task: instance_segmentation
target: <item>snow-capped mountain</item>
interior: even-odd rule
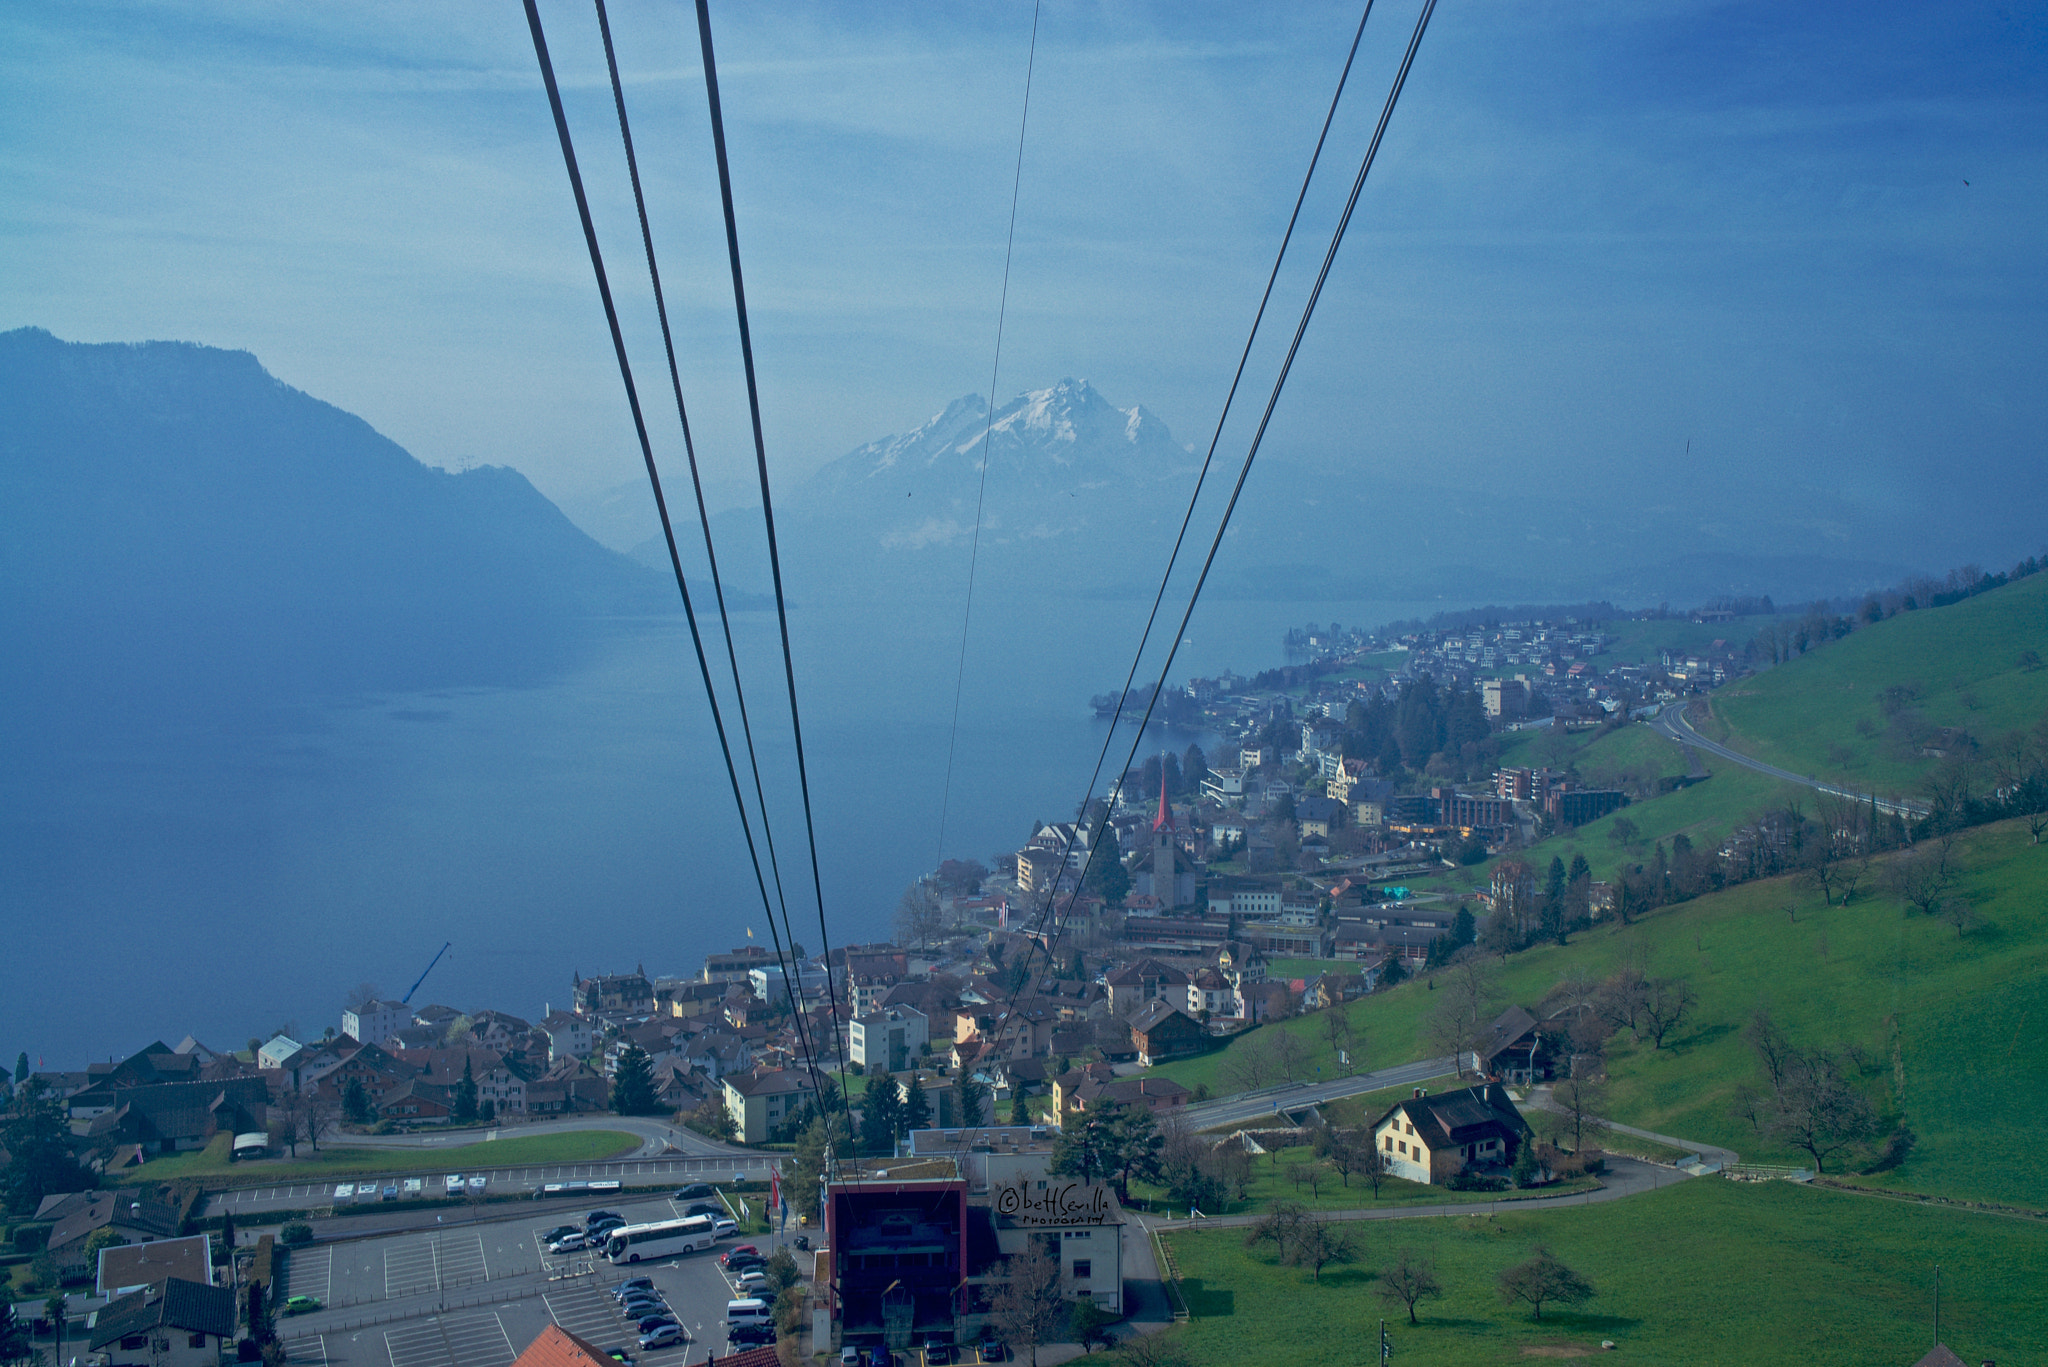
[[[964,542],[974,531],[984,449],[989,465],[981,518],[983,546],[1069,539],[1150,522],[1150,494],[1187,488],[1196,463],[1157,416],[1141,406],[1118,408],[1084,380],[1064,379],[1050,387],[1025,393],[1001,405],[990,424],[988,405],[979,395],[963,396],[912,431],[872,441],[823,467],[794,493],[792,512],[831,519],[858,541],[881,550],[903,551]]]

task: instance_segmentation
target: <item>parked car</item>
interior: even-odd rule
[[[859,1347],[852,1345],[847,1345],[842,1347],[839,1359],[839,1367],[863,1367],[864,1359],[863,1351]]]
[[[735,1344],[766,1345],[776,1343],[777,1333],[774,1324],[749,1324],[728,1326],[728,1342]]]
[[[936,1339],[927,1339],[923,1345],[924,1359],[928,1367],[948,1367],[955,1362],[955,1348],[953,1344]]]
[[[876,1345],[870,1350],[869,1361],[869,1367],[893,1367],[893,1355],[885,1345]]]
[[[423,1196],[423,1179],[415,1177],[405,1179],[403,1183],[403,1194],[408,1199],[415,1199]]]
[[[559,1255],[584,1249],[587,1245],[587,1238],[581,1232],[572,1232],[550,1243],[548,1249],[549,1254]]]
[[[628,1350],[623,1346],[617,1346],[605,1350],[607,1356],[624,1367],[631,1367],[634,1360]]]
[[[593,1247],[601,1245],[605,1237],[615,1230],[624,1227],[628,1223],[621,1217],[616,1217],[596,1223],[587,1232],[587,1237]]]
[[[390,1201],[398,1199],[400,1189],[396,1182],[392,1182],[385,1185],[381,1194],[383,1200]]]
[[[1008,1361],[1010,1354],[1008,1348],[1001,1340],[985,1333],[976,1346],[983,1362],[999,1362]]]
[[[628,1319],[639,1319],[651,1314],[666,1313],[669,1308],[661,1298],[649,1295],[630,1297],[621,1302],[622,1316]]]
[[[323,1308],[323,1302],[318,1298],[308,1295],[293,1295],[285,1302],[283,1313],[287,1316],[316,1312]]]
[[[455,1194],[462,1189],[464,1182],[463,1174],[449,1174],[444,1177],[444,1184],[448,1194]]]
[[[672,1347],[685,1343],[687,1339],[681,1325],[670,1323],[657,1328],[641,1336],[639,1344],[643,1351]]]
[[[726,1251],[721,1257],[721,1264],[729,1266],[733,1260],[747,1256],[760,1257],[758,1247],[749,1243],[736,1245]]]
[[[639,1290],[652,1291],[654,1285],[652,1279],[646,1276],[638,1276],[620,1283],[611,1290],[614,1298],[622,1301],[632,1292]]]
[[[637,1323],[638,1331],[643,1334],[651,1333],[663,1325],[676,1323],[675,1316],[663,1310],[663,1312],[642,1316]]]
[[[467,1189],[470,1195],[475,1196],[480,1195],[486,1190],[488,1179],[486,1175],[473,1175],[467,1179]]]
[[[676,1191],[674,1198],[679,1201],[687,1201],[700,1198],[715,1198],[716,1193],[713,1187],[708,1184],[700,1183],[695,1183],[683,1187]]]
[[[572,1234],[581,1235],[583,1226],[577,1225],[564,1224],[552,1228],[544,1233],[541,1237],[543,1244],[551,1244]]]
[[[763,1299],[773,1300],[776,1293],[775,1289],[765,1274],[757,1271],[748,1271],[734,1278],[734,1285],[736,1293],[742,1296],[758,1296]]]
[[[727,1218],[726,1208],[722,1204],[712,1201],[697,1201],[689,1204],[683,1212],[685,1218],[701,1215],[706,1215],[716,1218]]]
[[[614,1220],[620,1223],[625,1223],[625,1217],[617,1212],[602,1210],[593,1210],[586,1214],[583,1227],[587,1230],[593,1228],[602,1221],[609,1220]]]
[[[714,1228],[714,1237],[722,1239],[736,1235],[739,1227],[737,1222],[729,1218],[720,1218],[715,1221]]]

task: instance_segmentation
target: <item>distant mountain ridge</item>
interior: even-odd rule
[[[594,616],[672,610],[672,593],[642,567],[595,544],[514,470],[494,466],[453,473],[425,466],[360,419],[277,381],[249,354],[184,343],[76,345],[33,327],[0,334],[0,558],[9,582],[0,628],[24,646],[30,684],[90,693],[381,689],[526,678],[572,655],[577,632]]]

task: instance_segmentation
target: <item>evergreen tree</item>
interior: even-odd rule
[[[23,1086],[27,1081],[30,1074],[30,1068],[28,1056],[24,1050],[18,1054],[14,1069],[14,1081],[16,1086]]]
[[[473,1074],[472,1062],[466,1054],[462,1077],[453,1090],[451,1120],[457,1124],[467,1124],[476,1121],[478,1109],[478,1090]]]
[[[622,1053],[615,1069],[611,1097],[611,1108],[620,1115],[642,1115],[654,1113],[658,1108],[653,1085],[651,1061],[646,1053],[636,1045],[629,1044]]]
[[[960,1080],[958,1092],[961,1126],[968,1128],[980,1127],[984,1122],[985,1115],[982,1086],[970,1077],[964,1077]]]
[[[913,1070],[912,1078],[902,1099],[899,1121],[898,1135],[906,1135],[912,1131],[928,1127],[931,1119],[931,1105],[922,1083],[921,1074]]]
[[[1120,845],[1113,829],[1105,825],[1102,831],[1100,847],[1092,853],[1088,866],[1087,887],[1113,906],[1120,906],[1130,890],[1131,880],[1122,860]]]
[[[344,1116],[352,1123],[360,1125],[370,1123],[374,1113],[368,1093],[360,1078],[351,1076],[343,1087],[342,1104]]]
[[[1204,753],[1199,745],[1190,743],[1182,758],[1182,775],[1191,788],[1198,789],[1203,781],[1208,777],[1210,770]]]
[[[898,1127],[899,1102],[894,1078],[885,1071],[877,1071],[869,1077],[862,1097],[861,1148],[869,1156],[886,1156],[892,1154]]]
[[[33,1213],[46,1195],[90,1189],[97,1185],[97,1176],[78,1162],[70,1146],[71,1135],[62,1104],[38,1082],[25,1087],[14,1114],[0,1131],[10,1161],[0,1172],[0,1198],[7,1213],[25,1216]]]
[[[1027,1126],[1031,1123],[1027,1099],[1020,1087],[1014,1092],[1010,1110],[1010,1124],[1014,1126]]]

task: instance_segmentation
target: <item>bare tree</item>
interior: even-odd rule
[[[1323,1036],[1333,1055],[1348,1052],[1354,1052],[1352,1026],[1348,1015],[1342,1006],[1333,1004],[1322,1012],[1320,1026]],[[1355,1059],[1351,1070],[1356,1071]]]
[[[1608,1131],[1608,1125],[1599,1115],[1606,1102],[1604,1090],[1599,1084],[1574,1076],[1555,1086],[1552,1092],[1553,1101],[1562,1109],[1562,1117],[1574,1152],[1580,1151],[1589,1139],[1596,1141]]]
[[[1281,1029],[1271,1032],[1271,1049],[1279,1072],[1290,1083],[1298,1081],[1305,1068],[1306,1052],[1300,1039],[1294,1031]]]
[[[1641,1033],[1651,1039],[1656,1049],[1661,1049],[1668,1035],[1677,1028],[1697,1004],[1697,995],[1687,980],[1680,978],[1656,978],[1648,981],[1644,986],[1642,1002],[1643,1027]]]
[[[1005,1259],[1005,1275],[992,1300],[991,1317],[1007,1343],[1028,1351],[1031,1367],[1037,1367],[1037,1352],[1041,1344],[1055,1342],[1071,1314],[1062,1286],[1060,1263],[1035,1238],[1024,1252]]]
[[[1319,1285],[1321,1268],[1333,1264],[1351,1261],[1356,1255],[1356,1248],[1350,1234],[1331,1221],[1310,1219],[1304,1222],[1293,1240],[1289,1260],[1294,1265],[1311,1267],[1313,1281]]]
[[[1884,885],[1887,891],[1914,910],[1930,916],[1936,915],[1954,882],[1953,860],[1944,842],[1937,840],[1913,848],[1894,856],[1885,870]]]
[[[908,886],[903,893],[897,910],[895,928],[898,939],[905,945],[923,949],[943,932],[944,922],[940,893],[936,885],[931,879],[919,879]]]
[[[360,1011],[374,1004],[382,998],[381,990],[373,983],[365,981],[360,983],[348,993],[345,1004],[351,1011]]]
[[[1406,1308],[1411,1325],[1418,1323],[1416,1308],[1419,1301],[1426,1299],[1441,1299],[1444,1292],[1436,1273],[1434,1257],[1405,1246],[1398,1253],[1394,1262],[1379,1272],[1377,1294],[1391,1307],[1398,1305]]]
[[[1249,1227],[1244,1237],[1244,1243],[1247,1248],[1252,1248],[1263,1242],[1275,1243],[1278,1259],[1285,1262],[1294,1241],[1300,1231],[1310,1220],[1305,1208],[1298,1202],[1282,1200],[1274,1203],[1267,1212]]]
[[[1498,1289],[1504,1302],[1511,1304],[1519,1300],[1531,1305],[1534,1318],[1540,1322],[1543,1303],[1553,1301],[1565,1304],[1578,1304],[1595,1296],[1595,1289],[1589,1281],[1557,1259],[1546,1247],[1539,1245],[1530,1259],[1499,1274]]]
[[[1215,1174],[1228,1190],[1231,1199],[1244,1200],[1254,1175],[1251,1155],[1241,1144],[1227,1143],[1217,1147],[1211,1154],[1210,1163]]]
[[[1940,912],[1941,919],[1955,928],[1959,938],[1963,937],[1967,930],[1976,924],[1978,918],[1974,904],[1965,896],[1957,895],[1946,898],[1941,905]]]
[[[1852,1086],[1835,1059],[1824,1051],[1793,1055],[1786,1068],[1784,1084],[1775,1097],[1768,1129],[1778,1139],[1812,1156],[1817,1172],[1824,1172],[1827,1159],[1874,1137],[1881,1126],[1871,1102]]]
[[[1276,1066],[1269,1043],[1262,1035],[1244,1041],[1236,1048],[1230,1051],[1222,1070],[1225,1079],[1240,1091],[1252,1091],[1266,1086],[1274,1077]]]
[[[1483,1047],[1490,1040],[1490,1023],[1495,1013],[1495,966],[1475,949],[1470,947],[1460,950],[1440,977],[1438,999],[1424,1025],[1425,1035],[1431,1047],[1454,1056],[1461,1071],[1465,1068],[1465,1055]]]

